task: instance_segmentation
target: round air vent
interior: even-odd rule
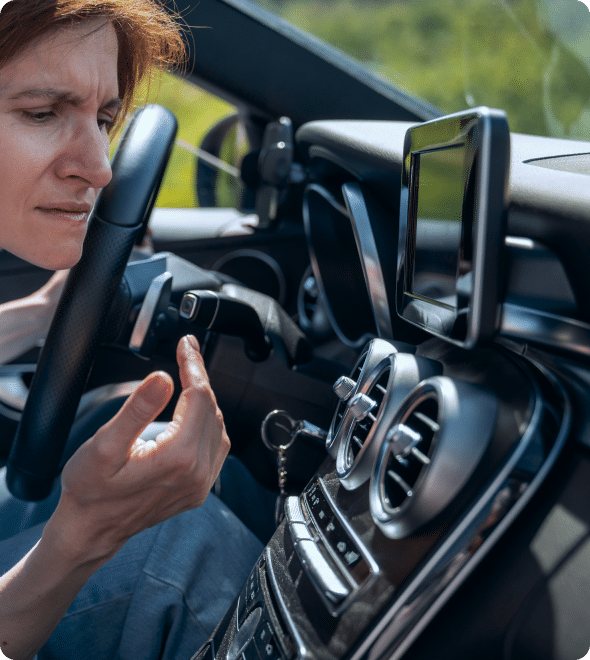
[[[336,456],[337,448],[342,436],[342,428],[347,408],[348,402],[355,392],[368,356],[370,352],[370,343],[363,351],[352,371],[349,378],[344,376],[338,379],[334,385],[334,389],[339,399],[339,402],[336,409],[331,423],[326,442],[326,446],[329,453],[334,459]],[[346,391],[338,386],[343,382],[347,382]]]
[[[381,484],[381,498],[384,504],[390,511],[399,510],[407,500],[413,496],[413,490],[418,478],[424,467],[430,465],[430,453],[433,446],[433,442],[440,428],[437,422],[438,414],[438,404],[435,396],[426,396],[412,411],[406,422],[395,425],[388,435],[391,447],[383,473],[383,480]]]
[[[400,405],[413,388],[425,378],[441,373],[441,367],[438,362],[406,353],[397,353],[390,350],[371,370],[365,369],[362,381],[355,396],[351,398],[346,411],[349,423],[346,427],[336,455],[336,466],[338,475],[345,488],[352,490],[364,483],[369,479],[381,445]]]
[[[436,376],[427,379],[415,387],[399,408],[387,430],[372,471],[370,489],[370,504],[373,518],[382,531],[390,538],[404,538],[434,519],[457,496],[475,470],[494,433],[497,408],[497,401],[494,395],[480,387],[441,376]]]

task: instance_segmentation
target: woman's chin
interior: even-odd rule
[[[21,254],[16,255],[36,266],[46,269],[55,271],[68,269],[77,264],[81,257],[82,251],[81,246],[79,248],[71,247],[68,249],[60,248],[59,253],[48,253],[38,252],[32,253],[25,251]]]

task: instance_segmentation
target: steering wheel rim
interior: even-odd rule
[[[173,114],[162,106],[148,105],[136,112],[128,124],[112,162],[113,175],[109,184],[100,192],[90,218],[81,260],[70,272],[42,351],[7,463],[6,480],[10,492],[17,498],[28,501],[38,501],[48,496],[59,470],[60,460],[101,339],[107,332],[107,313],[116,294],[135,240],[149,218],[177,133],[177,122]]]

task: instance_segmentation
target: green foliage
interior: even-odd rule
[[[261,0],[261,4],[283,16],[287,20],[339,48],[414,95],[424,98],[448,113],[484,104],[507,111],[511,130],[528,133],[590,138],[589,108],[590,90],[590,61],[582,45],[590,42],[590,17],[582,4],[573,0],[567,3],[550,0],[318,0]]]
[[[423,97],[446,112],[459,111],[471,106],[484,105],[501,108],[507,112],[511,131],[590,139],[590,14],[579,1],[537,0],[281,0],[260,0],[260,3],[292,23],[339,48],[415,96]],[[230,105],[171,75],[166,74],[148,90],[141,89],[137,98],[157,102],[171,109],[179,120],[179,139],[198,146],[206,131],[220,119],[234,110]],[[157,202],[159,206],[196,207],[194,188],[195,155],[176,146]],[[221,205],[236,205],[241,191],[233,178],[220,172],[218,197]],[[244,141],[233,135],[226,140],[222,156],[235,164],[244,152]]]
[[[207,131],[223,117],[234,112],[233,106],[191,84],[169,73],[164,73],[159,79],[152,82],[149,86],[145,85],[138,90],[134,104],[138,107],[146,103],[157,103],[171,110],[175,115],[179,123],[177,143],[173,150],[156,204],[161,207],[190,208],[198,206],[195,193],[195,172],[196,156],[178,144],[184,142],[197,147]],[[235,205],[231,192],[233,182],[228,176],[220,185],[220,196],[223,202]],[[112,150],[116,147],[117,141],[113,142]]]

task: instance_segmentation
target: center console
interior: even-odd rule
[[[300,495],[286,498],[285,515],[236,600],[208,642],[193,656],[194,660],[278,660],[401,657],[405,649],[487,553],[530,498],[559,453],[567,432],[570,411],[564,392],[542,368],[527,365],[500,348],[479,349],[468,353],[437,338],[424,343],[416,354],[398,352],[396,344],[376,338],[367,345],[352,372],[334,384],[339,399],[326,440],[328,457]]]

